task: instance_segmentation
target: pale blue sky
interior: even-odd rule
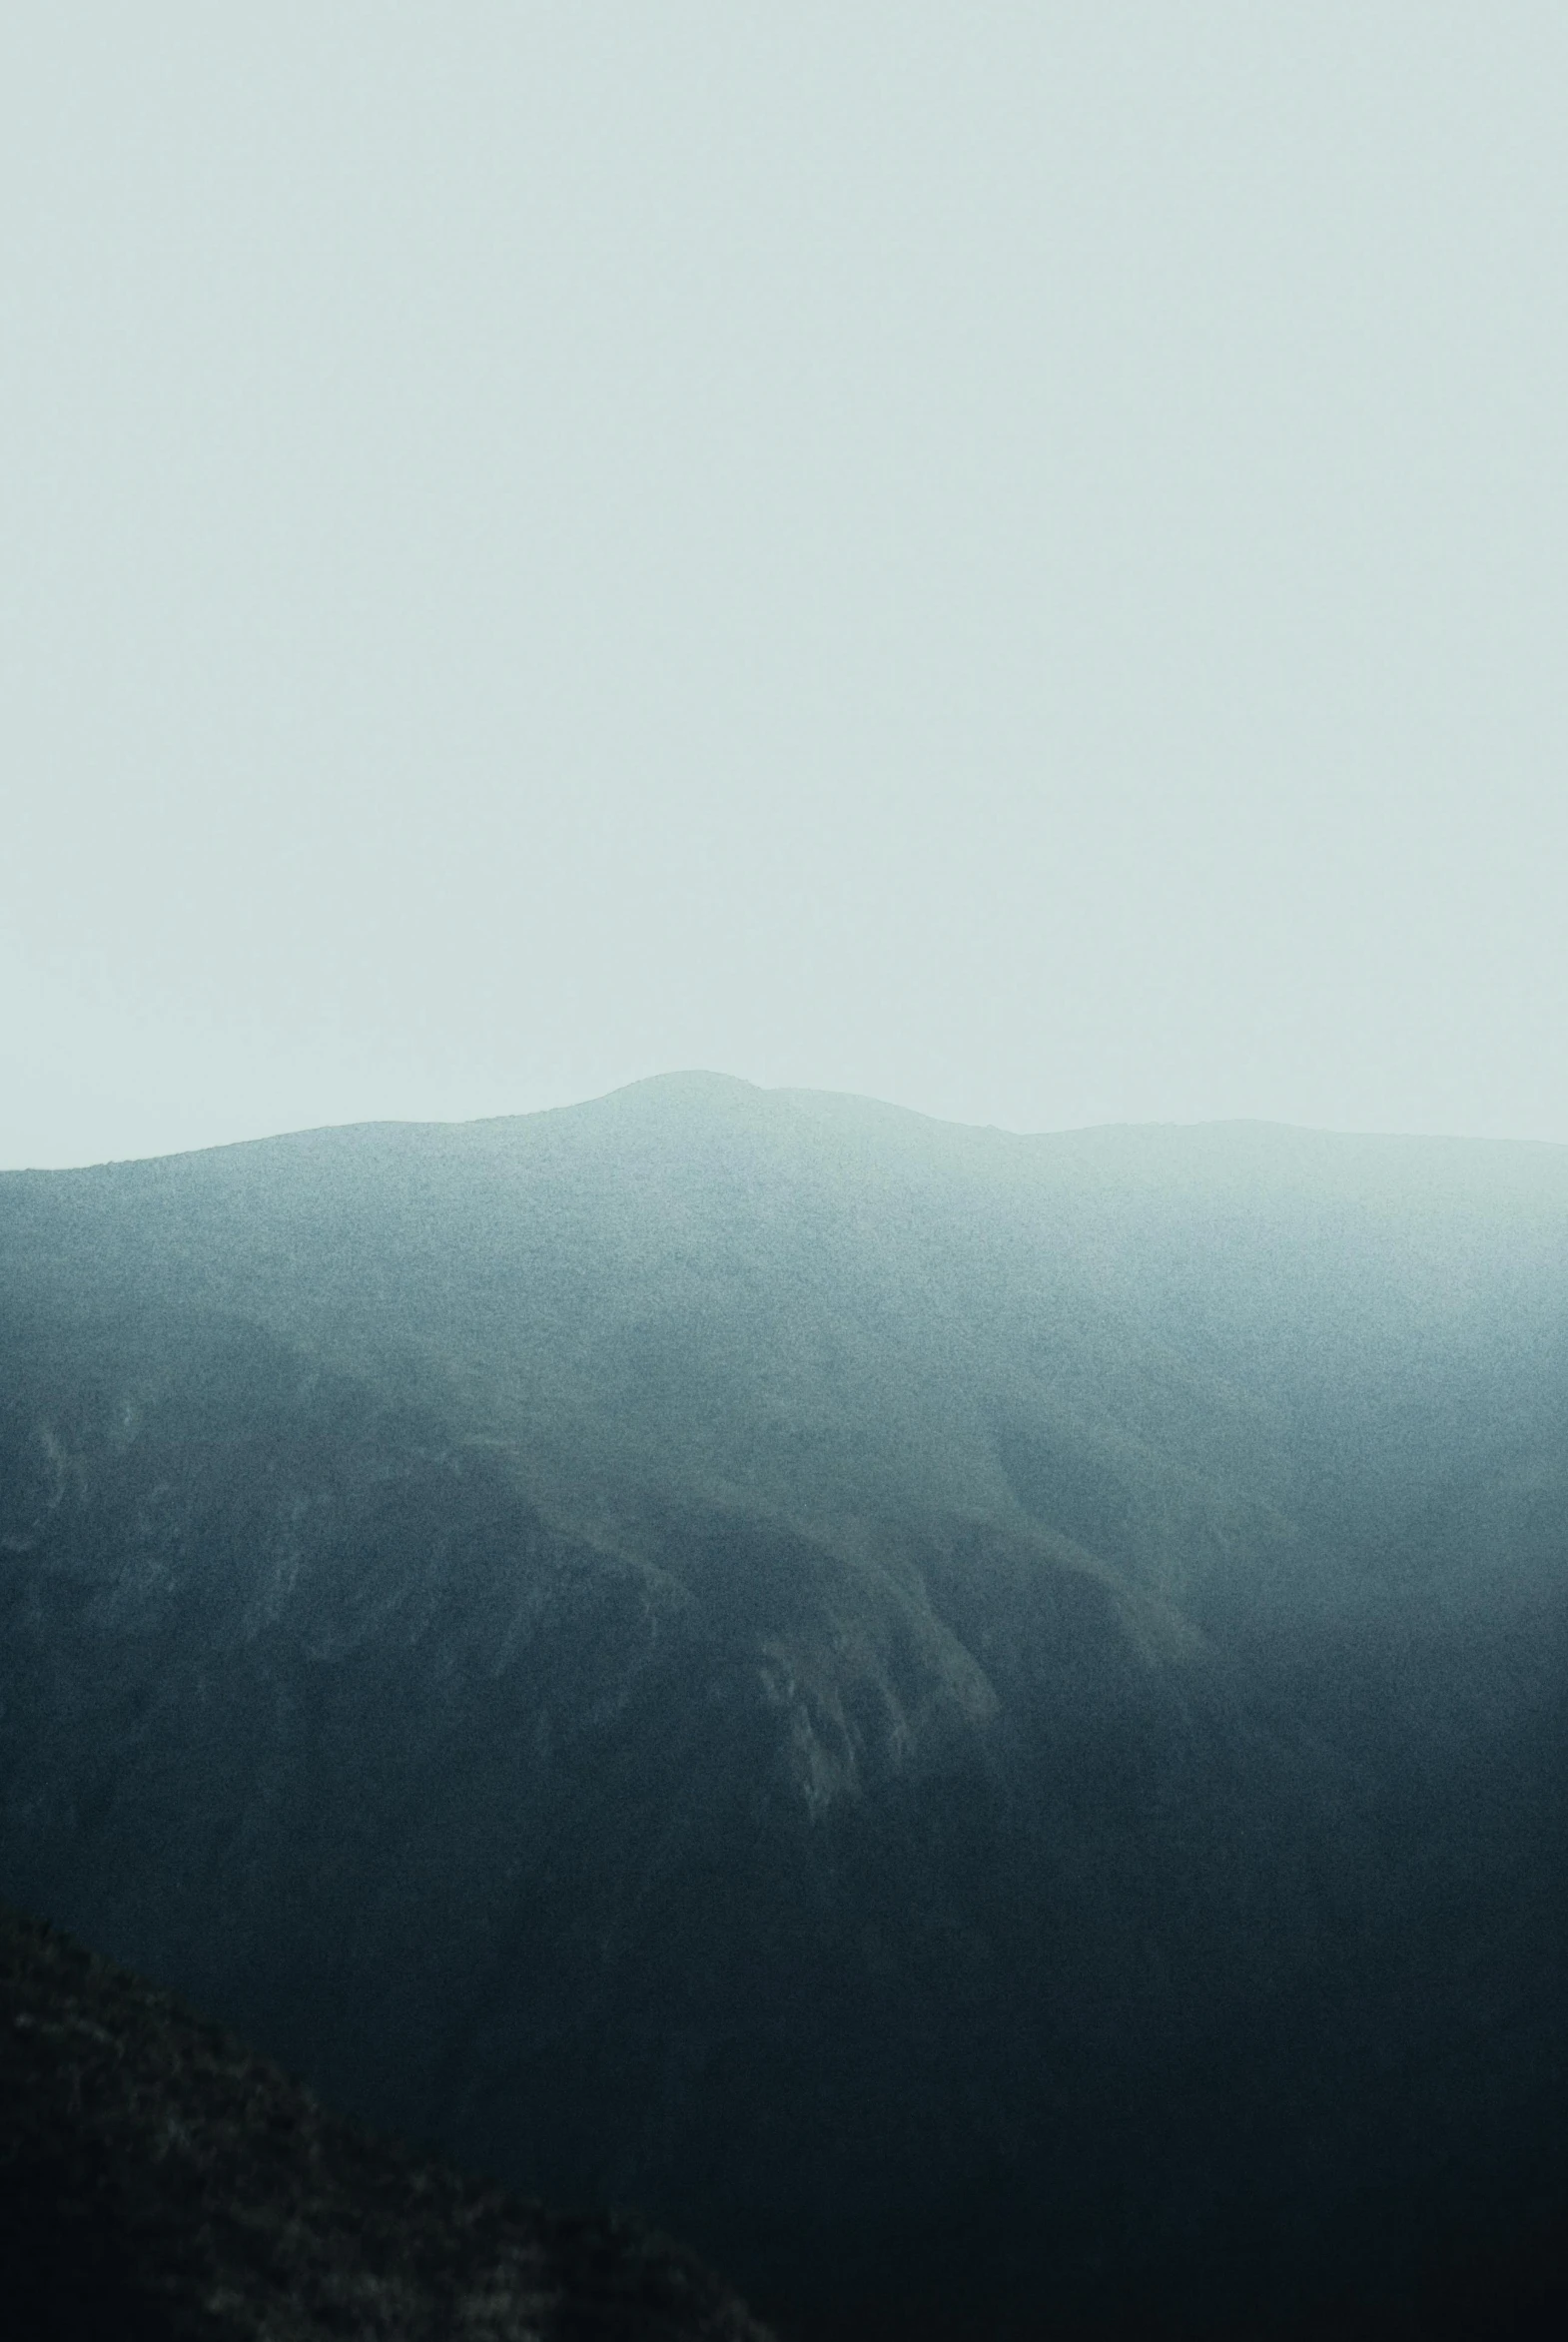
[[[87,1161],[351,1119],[524,1112],[677,1066],[875,1094],[941,1115],[1020,1128],[1247,1115],[1342,1127],[1568,1138],[1568,14],[1557,0],[900,5],[53,5],[0,17],[0,1163]]]

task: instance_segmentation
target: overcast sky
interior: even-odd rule
[[[948,1117],[1020,1128],[1220,1117],[1568,1140],[1568,22],[1561,0],[1166,0],[410,5],[375,0],[11,5],[0,16],[0,1164],[83,1162],[367,1117],[447,1118],[537,1109],[675,1067],[868,1093]]]

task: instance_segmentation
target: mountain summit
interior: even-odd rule
[[[1568,1675],[1568,1150],[1334,1137],[1257,1125],[1106,1130],[1035,1139],[945,1125],[867,1102],[685,1075],[553,1114],[460,1126],[363,1126],[100,1170],[0,1176],[0,1891],[218,2010],[350,2108],[556,2200],[636,2204],[713,2255],[769,2310],[807,2321],[862,2304],[973,2335],[1048,2300],[1080,2317],[1209,2323],[1458,2286],[1457,2269],[1522,2267],[1562,2190]]]

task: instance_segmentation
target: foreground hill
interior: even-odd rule
[[[541,2194],[644,2206],[792,2316],[879,2303],[972,2334],[1035,2305],[1209,2324],[1394,2301],[1448,2268],[1513,2265],[1568,2190],[1562,2062],[1568,2050],[1568,1151],[1341,1139],[1249,1126],[1023,1139],[938,1125],[865,1103],[686,1076],[518,1122],[334,1131],[149,1164],[0,1178],[0,1889],[224,2013],[351,2108]]]
[[[297,2084],[226,2031],[50,1930],[0,1910],[0,2313],[18,2342],[324,2342],[349,2333],[364,2342],[768,2342],[716,2277],[636,2221],[563,2217],[515,2200],[338,2120]]]

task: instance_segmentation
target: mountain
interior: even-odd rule
[[[329,2342],[347,2332],[380,2342],[769,2342],[765,2333],[700,2263],[634,2221],[554,2216],[383,2141],[327,2113],[307,2091],[226,2031],[47,1928],[0,1911],[0,2308],[7,2332],[31,2342]]]
[[[685,1075],[555,1114],[455,1127],[365,1126],[142,1164],[0,1177],[0,1892],[214,2009],[354,2112],[554,2201],[634,2205],[691,2240],[799,2331],[1020,2332],[1038,2311],[1188,2333],[1303,2317],[1388,2319],[1417,2299],[1533,2297],[1568,2176],[1562,2076],[1568,2030],[1568,1150],[1334,1137],[1254,1125],[1097,1131],[1036,1140],[942,1125],[867,1102]]]

